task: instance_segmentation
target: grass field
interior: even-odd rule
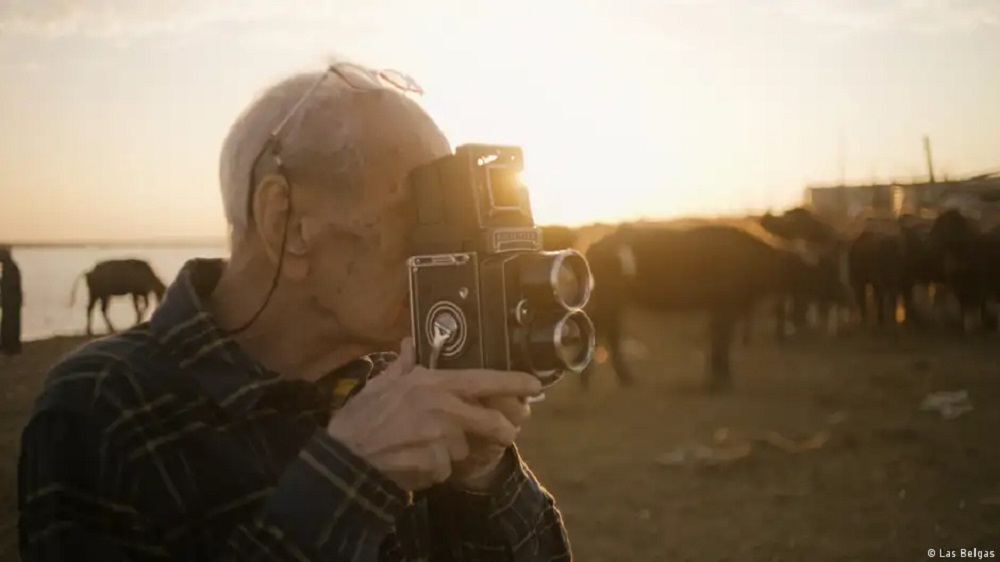
[[[574,380],[562,381],[537,408],[519,444],[538,477],[553,491],[566,518],[576,559],[585,562],[632,562],[678,560],[926,560],[928,548],[1000,550],[1000,361],[1000,338],[905,334],[898,340],[859,333],[838,339],[808,338],[777,346],[764,330],[750,346],[738,346],[735,357],[735,390],[727,396],[708,396],[702,392],[702,319],[660,318],[635,313],[629,320],[630,331],[640,343],[633,359],[641,375],[633,388],[619,389],[603,364],[590,392],[584,394]],[[24,355],[0,365],[5,387],[2,396],[2,513],[0,559],[16,561],[16,510],[14,493],[19,432],[48,364],[82,340],[56,339],[29,344]],[[933,391],[967,390],[974,410],[952,420],[919,408],[922,400]],[[686,462],[678,448],[717,456]]]

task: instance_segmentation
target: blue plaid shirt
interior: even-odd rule
[[[571,561],[567,534],[553,500],[511,448],[506,455],[506,476],[490,494],[473,494],[442,484],[420,494],[407,494],[325,432],[331,413],[394,356],[381,353],[354,361],[317,383],[284,380],[254,361],[222,333],[201,304],[217,283],[224,264],[221,260],[193,260],[186,265],[149,322],[122,333],[88,343],[54,366],[22,436],[18,486],[20,551],[23,562],[50,561],[334,561]]]

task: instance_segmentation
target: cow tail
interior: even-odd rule
[[[86,276],[87,272],[81,272],[75,279],[72,286],[70,296],[69,306],[71,307],[75,306],[75,299],[78,287],[80,280]]]

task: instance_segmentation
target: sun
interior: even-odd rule
[[[455,147],[465,143],[510,144],[520,146],[524,152],[523,179],[528,188],[536,223],[578,225],[595,222],[613,222],[673,214],[705,196],[695,191],[675,190],[672,186],[686,185],[691,164],[677,139],[688,133],[664,111],[669,105],[648,82],[658,78],[646,70],[642,62],[605,49],[581,52],[558,45],[591,45],[586,32],[579,36],[541,20],[505,22],[523,34],[548,38],[545,46],[532,42],[511,42],[487,64],[470,62],[459,73],[427,65],[428,93],[422,101]],[[545,12],[557,21],[566,14]],[[551,34],[569,33],[558,42]],[[503,29],[501,22],[490,22]]]

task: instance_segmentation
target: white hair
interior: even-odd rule
[[[357,120],[350,106],[351,98],[346,92],[351,88],[344,81],[328,78],[313,90],[278,134],[281,159],[297,178],[307,174],[332,184],[332,189],[348,191],[356,189],[364,163]],[[251,183],[255,178],[255,161],[265,147],[272,133],[324,74],[320,72],[296,74],[266,89],[236,120],[223,143],[220,160],[220,185],[226,219],[229,225],[231,246],[235,247],[244,237],[250,225],[249,202]],[[265,153],[256,164],[256,173],[275,168],[275,161]]]

